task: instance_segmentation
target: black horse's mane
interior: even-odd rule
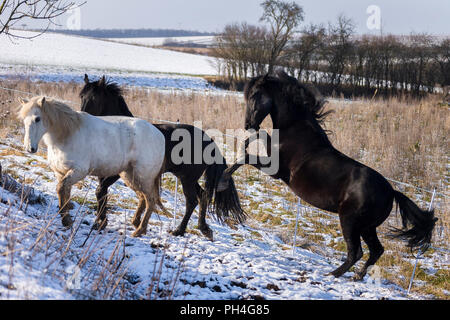
[[[123,92],[122,88],[116,83],[114,82],[112,82],[108,79],[104,85],[105,90],[112,95],[113,95],[117,97],[122,96]]]
[[[89,93],[89,89],[94,88],[95,91],[99,89],[104,91],[107,95],[112,97],[112,101],[115,101],[116,98],[119,103],[119,107],[123,113],[123,115],[133,117],[131,112],[128,107],[128,106],[123,97],[123,91],[121,87],[116,83],[111,81],[103,76],[101,79],[87,84],[85,86],[81,91],[80,96],[88,91]]]
[[[267,88],[272,87],[277,89],[282,97],[288,101],[292,107],[308,111],[314,119],[320,124],[322,125],[329,114],[334,112],[334,110],[325,110],[326,101],[317,88],[310,84],[302,84],[296,79],[287,75],[284,71],[277,71],[275,75],[266,75],[253,78],[248,82],[244,89],[244,93],[245,99],[248,99],[252,87],[256,85],[260,85]]]

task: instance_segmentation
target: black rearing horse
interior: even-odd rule
[[[434,212],[422,210],[402,193],[395,191],[384,177],[374,170],[346,156],[333,147],[321,125],[322,121],[328,113],[323,110],[324,100],[315,87],[302,84],[279,69],[274,76],[261,76],[251,79],[245,89],[246,108],[245,129],[259,130],[261,122],[270,114],[274,128],[279,130],[279,145],[272,144],[268,152],[279,152],[279,170],[272,177],[283,181],[301,198],[312,205],[321,209],[338,213],[344,239],[347,245],[347,258],[341,266],[334,270],[331,274],[338,277],[348,271],[363,255],[360,237],[367,243],[370,255],[362,269],[356,273],[355,280],[363,279],[369,266],[375,264],[384,251],[376,232],[376,228],[389,217],[395,199],[399,207],[403,226],[402,230],[395,229],[393,236],[408,240],[408,247],[420,247],[426,251],[431,241],[432,233],[435,223]],[[231,174],[244,163],[241,159],[224,172],[218,190],[226,188]],[[269,161],[260,157],[257,164],[251,164],[262,171],[270,165]],[[249,163],[250,155],[245,153],[245,163]]]
[[[214,141],[208,137],[204,131],[191,125],[185,124],[153,124],[164,134],[166,141],[165,164],[165,172],[170,172],[180,179],[186,200],[186,209],[184,217],[177,229],[171,233],[175,235],[184,235],[189,220],[194,209],[200,204],[198,228],[205,236],[212,240],[214,235],[205,220],[207,211],[214,213],[219,222],[229,218],[240,223],[245,220],[245,213],[241,207],[234,181],[230,180],[226,190],[218,193],[216,189],[219,180],[227,166],[226,162]],[[123,97],[120,87],[114,83],[108,83],[104,76],[98,81],[89,82],[88,75],[84,77],[85,84],[80,93],[81,103],[81,110],[96,116],[112,116],[116,115],[133,117]],[[172,149],[177,145],[179,141],[172,141],[172,133],[177,129],[183,129],[188,131],[191,137],[200,136],[202,143],[202,152],[213,143],[213,155],[218,154],[221,160],[217,163],[206,164],[202,156],[202,163],[194,164],[194,152],[191,152],[190,163],[175,164],[172,160]],[[108,187],[118,180],[118,176],[100,178],[96,194],[98,204],[96,221],[94,228],[101,229],[105,227],[107,222],[106,214],[107,196]],[[205,190],[199,185],[198,180],[205,172]],[[191,138],[191,149],[194,150],[194,139]]]

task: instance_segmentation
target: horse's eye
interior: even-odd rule
[[[41,119],[39,118],[41,117],[36,117],[35,122],[35,123],[39,123]]]

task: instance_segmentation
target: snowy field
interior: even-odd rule
[[[101,233],[93,232],[85,246],[81,246],[85,240],[95,217],[93,206],[95,202],[94,188],[98,185],[94,179],[87,179],[72,190],[74,207],[70,214],[76,219],[72,229],[63,229],[57,212],[55,192],[56,183],[53,173],[46,167],[46,161],[42,156],[23,154],[19,139],[13,138],[1,142],[0,151],[15,155],[2,158],[3,171],[10,171],[32,182],[36,196],[41,199],[40,203],[20,207],[20,197],[0,188],[0,299],[84,299],[88,298],[129,299],[149,298],[154,299],[407,299],[405,291],[392,283],[369,275],[361,282],[351,281],[352,271],[338,279],[326,274],[340,264],[342,260],[300,248],[293,252],[273,230],[256,229],[249,226],[229,227],[208,220],[214,232],[214,242],[208,241],[195,230],[196,222],[193,218],[184,237],[173,237],[167,232],[173,228],[173,219],[155,214],[151,217],[148,234],[140,238],[131,238],[133,228],[129,222],[136,204],[135,194],[119,182],[110,188],[111,208],[107,229]],[[173,213],[173,192],[164,188],[162,196],[166,207]],[[178,223],[184,206],[184,198],[179,196]],[[257,184],[248,187],[247,192],[253,192],[259,188]],[[170,175],[164,175],[166,183],[172,179]]]
[[[113,71],[134,72],[153,72],[195,75],[216,75],[213,59],[203,56],[158,49],[136,46],[120,43],[53,33],[46,33],[32,40],[18,39],[12,39],[4,35],[0,35],[0,63],[12,65],[51,66],[64,67],[68,69],[74,68],[83,69],[97,69]],[[36,33],[23,31],[17,35],[26,36],[31,36]]]
[[[223,92],[223,90],[211,86],[205,79],[195,76],[171,74],[167,73],[154,73],[132,72],[115,71],[96,69],[66,67],[62,66],[37,66],[0,64],[0,79],[9,80],[30,80],[36,82],[40,81],[45,82],[65,82],[84,83],[84,73],[88,74],[91,81],[97,80],[104,75],[112,81],[124,87],[129,87],[150,88],[160,90],[176,90],[210,92]]]

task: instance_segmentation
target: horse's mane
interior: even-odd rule
[[[267,84],[276,87],[282,97],[288,101],[291,107],[307,111],[318,123],[322,125],[329,114],[334,112],[334,110],[325,110],[326,101],[322,95],[316,87],[310,84],[302,84],[296,79],[287,75],[283,70],[277,70],[275,76],[269,75],[261,76],[253,78],[248,82],[244,89],[244,93],[245,99],[247,99],[251,88],[256,85],[261,85],[263,86]]]
[[[38,107],[41,111],[41,115],[43,122],[47,127],[47,129],[58,142],[63,141],[79,128],[82,120],[81,115],[62,102],[51,98],[46,98],[42,96],[38,96],[33,98],[27,103],[23,105],[19,112],[19,117],[24,119],[33,107]]]
[[[117,83],[111,82],[108,79],[104,86],[105,90],[110,94],[118,99],[120,108],[123,113],[123,115],[133,117],[133,115],[129,109],[123,97],[123,91],[122,89]]]
[[[277,80],[282,83],[281,90],[281,94],[287,99],[291,99],[294,107],[306,109],[317,122],[322,125],[329,114],[334,112],[334,110],[329,110],[325,111],[325,105],[327,101],[324,98],[317,88],[311,84],[305,84],[301,83],[296,79],[287,75],[284,71],[280,70],[276,72],[277,76]]]
[[[99,80],[88,84],[81,90],[80,96],[91,87],[88,86],[93,86],[97,89],[101,89],[108,95],[113,97],[113,99],[117,99],[119,103],[119,106],[122,112],[122,115],[126,116],[133,117],[133,115],[129,109],[123,97],[123,91],[121,87],[116,83],[111,81],[104,76]]]

